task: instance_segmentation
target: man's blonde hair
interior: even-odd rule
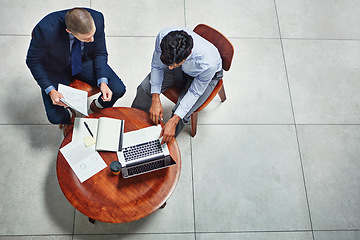
[[[65,16],[65,23],[67,27],[68,30],[73,33],[87,34],[91,32],[94,28],[95,24],[93,19],[90,13],[86,10],[82,8],[73,8],[68,11]]]

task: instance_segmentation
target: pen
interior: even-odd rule
[[[93,135],[89,127],[85,121],[84,120],[84,124],[91,136],[93,137]]]

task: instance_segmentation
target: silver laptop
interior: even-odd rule
[[[150,172],[168,167],[176,164],[174,160],[170,156],[167,144],[160,145],[162,139],[158,139],[161,132],[161,126],[159,125],[157,126],[153,126],[130,132],[124,133],[123,142],[123,147],[121,152],[117,152],[118,159],[122,166],[122,174],[124,178],[131,177]]]

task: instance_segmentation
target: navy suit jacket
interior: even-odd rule
[[[70,45],[69,34],[66,30],[65,19],[65,15],[68,10],[63,10],[48,14],[37,24],[33,30],[32,37],[27,55],[26,63],[35,79],[43,90],[52,85],[57,87],[57,83],[48,78],[48,72],[58,72],[71,71],[69,66],[70,62]],[[104,24],[104,18],[101,12],[90,9],[86,9],[92,16],[95,22],[96,30],[94,37],[94,42],[84,44],[83,60],[93,60],[96,80],[102,77],[108,77],[107,66],[107,53],[105,41]]]

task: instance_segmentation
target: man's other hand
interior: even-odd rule
[[[159,137],[159,138],[163,137],[161,144],[167,143],[171,141],[174,138],[175,134],[176,127],[179,121],[180,121],[180,117],[176,115],[174,115],[164,126],[162,129],[161,133]]]
[[[106,83],[101,83],[100,85],[100,89],[102,93],[102,97],[101,97],[104,102],[111,101],[113,93],[112,92]]]
[[[150,119],[152,120],[154,124],[158,125],[159,124],[159,120],[163,120],[163,108],[160,99],[160,95],[158,94],[152,94],[152,103],[149,111],[150,115]]]

